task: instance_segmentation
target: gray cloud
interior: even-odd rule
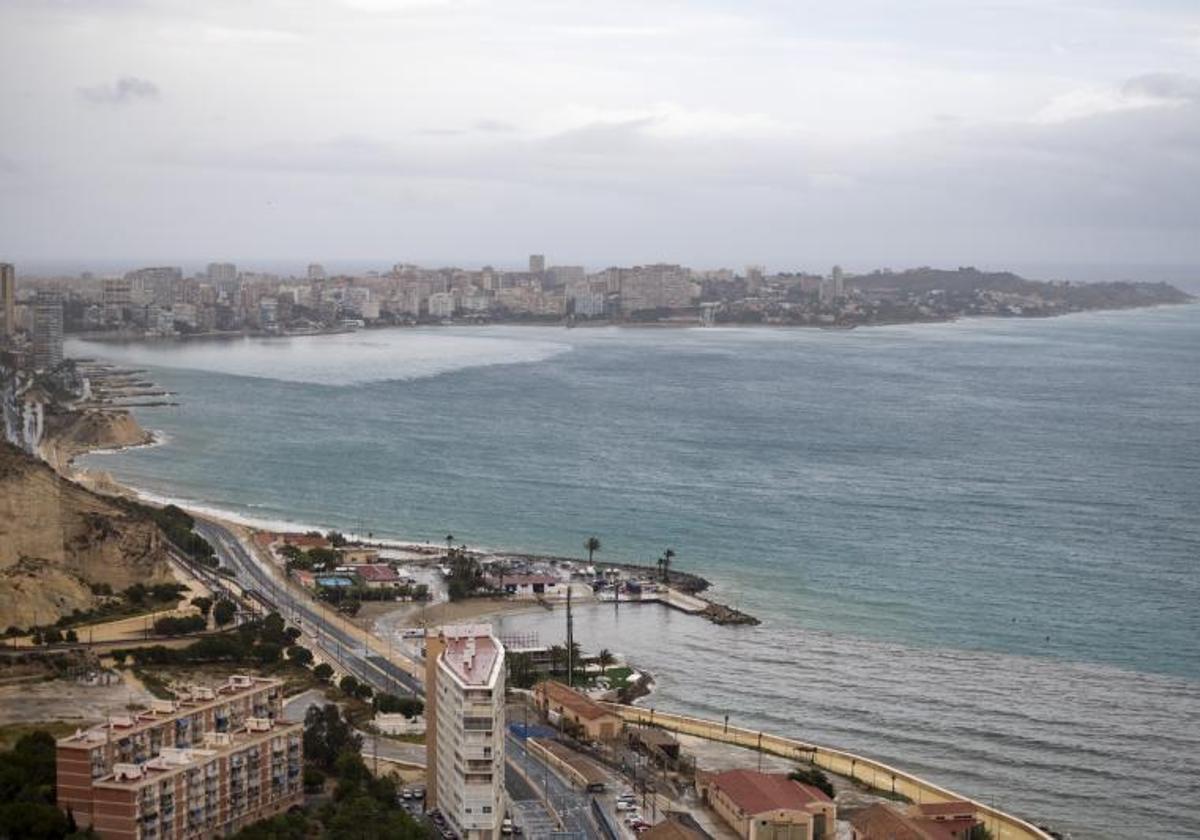
[[[157,100],[160,94],[159,88],[151,81],[132,76],[121,76],[113,84],[106,83],[94,86],[80,88],[79,93],[86,101],[96,104],[122,105],[141,100]]]
[[[477,121],[473,126],[476,131],[488,133],[500,133],[513,131],[517,128],[513,124],[499,120],[489,119],[484,119]]]
[[[1169,101],[1181,101],[1200,102],[1200,78],[1180,74],[1162,73],[1151,73],[1129,79],[1121,89],[1125,96],[1138,96]]]

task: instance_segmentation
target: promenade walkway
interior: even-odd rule
[[[901,770],[872,759],[844,751],[708,720],[614,703],[604,703],[609,709],[622,717],[628,724],[657,726],[668,730],[757,750],[798,761],[810,762],[830,772],[859,781],[872,788],[902,795],[916,803],[934,803],[952,801],[969,801],[975,806],[976,817],[990,829],[995,840],[1052,840],[1050,835],[1028,822]]]

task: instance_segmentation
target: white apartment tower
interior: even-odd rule
[[[40,371],[50,371],[63,362],[63,304],[61,296],[57,292],[39,291],[35,300],[33,328],[33,349],[34,369]]]
[[[506,806],[504,780],[505,694],[504,650],[489,624],[444,626],[426,639],[426,717],[427,733],[426,806],[439,809],[462,840],[498,840]]]

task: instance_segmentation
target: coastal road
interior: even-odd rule
[[[327,609],[306,594],[297,592],[268,569],[243,543],[234,532],[220,523],[196,517],[194,529],[213,546],[221,563],[234,571],[240,584],[246,589],[253,590],[269,602],[288,620],[294,623],[346,672],[369,684],[378,691],[423,695],[423,685],[408,672],[378,652],[370,650],[370,636],[364,632],[352,632]]]
[[[545,764],[527,752],[522,742],[509,733],[506,737],[506,756],[508,761],[525,779],[539,790],[553,809],[562,819],[563,831],[588,840],[605,840],[590,814],[590,799],[588,795],[574,789]]]

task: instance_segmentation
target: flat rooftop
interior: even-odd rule
[[[492,684],[501,658],[502,647],[492,634],[491,624],[471,625],[455,625],[443,627],[441,633],[445,641],[445,648],[442,654],[442,662],[465,686],[486,687]]]
[[[203,747],[179,749],[165,747],[159,755],[139,764],[119,764],[114,767],[114,772],[95,781],[94,786],[116,789],[136,788],[157,781],[170,774],[198,767],[217,757],[240,750],[269,738],[303,730],[303,723],[276,723],[262,720],[262,728],[252,729],[246,727],[231,733],[213,733],[207,738]]]
[[[175,700],[154,700],[150,709],[112,716],[107,721],[58,740],[56,745],[61,748],[89,748],[109,740],[117,740],[140,733],[179,717],[189,715],[201,710],[222,705],[232,700],[275,687],[281,689],[283,682],[279,679],[248,676],[234,676],[225,683],[215,687],[193,686],[186,691],[179,692]]]

